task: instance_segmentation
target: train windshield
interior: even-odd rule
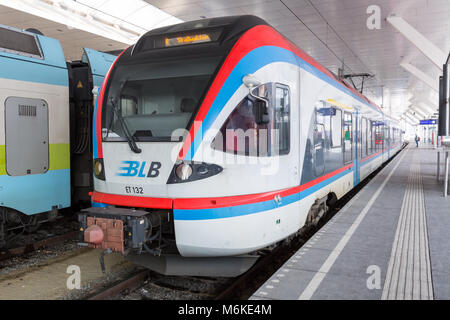
[[[200,104],[201,100],[216,69],[221,60],[221,56],[188,58],[186,57],[155,62],[143,62],[138,60],[132,64],[128,63],[118,66],[112,75],[104,106],[102,118],[102,136],[105,141],[127,141],[127,136],[132,136],[135,141],[181,141],[182,135],[181,130],[174,134],[175,130],[180,129],[186,129]]]

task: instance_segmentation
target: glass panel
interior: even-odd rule
[[[279,154],[286,154],[289,152],[290,136],[290,100],[289,91],[288,87],[279,85],[277,84],[276,90],[275,101],[275,110],[274,129],[278,130],[279,136]]]
[[[255,89],[253,93],[259,97],[263,97],[269,101],[268,109],[269,117],[269,123],[265,124],[257,124],[255,119],[256,109],[256,99],[250,95],[246,96],[237,106],[232,112],[221,128],[211,145],[213,149],[235,154],[249,156],[275,156],[279,154],[285,154],[289,153],[290,143],[290,106],[289,87],[278,84],[268,83],[262,85]],[[272,95],[273,85],[275,92],[275,96]]]
[[[361,125],[361,156],[362,158],[367,156],[367,120],[364,118],[362,118]]]
[[[337,112],[335,114],[331,116],[331,120],[332,134],[331,139],[332,147],[339,147],[341,146],[342,132],[342,111],[338,109],[333,109]]]
[[[344,112],[344,128],[343,132],[344,150],[344,163],[350,162],[352,159],[352,138],[353,140],[352,133],[352,116],[349,112]]]
[[[146,61],[138,61],[133,64],[124,64],[115,69],[110,81],[102,117],[103,139],[108,140],[125,140],[125,134],[113,106],[121,115],[130,132],[139,141],[152,141],[152,138],[165,138],[169,141],[174,129],[186,129],[191,118],[199,106],[200,101],[220,60],[220,57],[203,57],[154,63]]]

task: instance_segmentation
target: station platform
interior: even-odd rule
[[[415,144],[409,144],[325,225],[318,231],[276,272],[252,295],[250,299],[306,300],[313,299],[450,299],[450,197],[443,197],[443,182],[436,179],[436,150],[429,148],[416,148]]]

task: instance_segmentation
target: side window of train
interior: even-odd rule
[[[342,155],[342,111],[334,107],[323,104],[315,107],[315,117],[313,129],[313,133],[310,153],[312,158],[313,167],[312,168],[316,177],[320,176],[326,173],[331,172],[341,167]]]
[[[288,154],[290,147],[290,92],[288,86],[276,83],[275,88],[275,97],[274,124],[273,129],[278,130],[279,142],[278,146],[279,150],[279,154]]]
[[[361,158],[365,157],[368,155],[367,148],[367,119],[363,117],[361,119]]]
[[[133,96],[129,95],[122,95],[120,99],[120,104],[122,116],[136,115],[138,112],[137,106],[138,106],[137,98]]]
[[[5,101],[5,124],[6,156],[6,171],[9,176],[20,176],[43,173],[47,172],[49,167],[49,144],[48,105],[45,100],[19,97],[8,97]]]
[[[331,120],[331,114],[332,108],[325,108],[315,108],[315,118],[313,128],[313,141],[312,146],[313,150],[311,150],[312,160],[314,164],[313,168],[315,176],[321,176],[325,171],[325,155],[330,146],[329,140],[331,132],[330,128]]]
[[[211,147],[214,149],[239,155],[252,156],[272,156],[288,154],[290,147],[290,92],[289,87],[281,84],[270,83],[266,83],[254,89],[253,94],[266,99],[269,103],[267,110],[269,115],[269,122],[264,124],[258,124],[256,121],[256,99],[249,94],[241,101],[231,113],[212,142]]]
[[[342,136],[343,141],[344,161],[344,163],[348,163],[352,161],[352,138],[353,140],[352,133],[352,114],[348,112],[344,112],[343,127],[343,138]]]
[[[337,147],[341,147],[342,145],[342,111],[339,109],[333,108],[333,112],[331,115],[331,147],[335,148]]]
[[[383,133],[382,129],[383,127],[381,123],[376,121],[372,121],[373,128],[374,150],[377,151],[382,150],[383,148]]]

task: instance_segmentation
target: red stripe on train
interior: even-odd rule
[[[255,203],[273,200],[276,195],[283,197],[298,193],[324,181],[344,171],[353,167],[353,163],[300,186],[279,190],[255,194],[222,197],[200,198],[179,198],[175,199],[167,198],[162,198],[142,197],[122,195],[108,194],[95,191],[92,194],[92,201],[100,203],[122,206],[164,209],[205,209],[229,207]]]
[[[102,133],[101,122],[102,108],[104,97],[105,90],[108,80],[113,69],[116,63],[120,57],[127,49],[124,49],[118,56],[113,63],[109,69],[107,74],[104,79],[102,84],[98,99],[97,108],[97,112],[95,116],[96,117],[95,122],[96,120],[96,132],[97,150],[98,158],[103,158],[102,141]]]

